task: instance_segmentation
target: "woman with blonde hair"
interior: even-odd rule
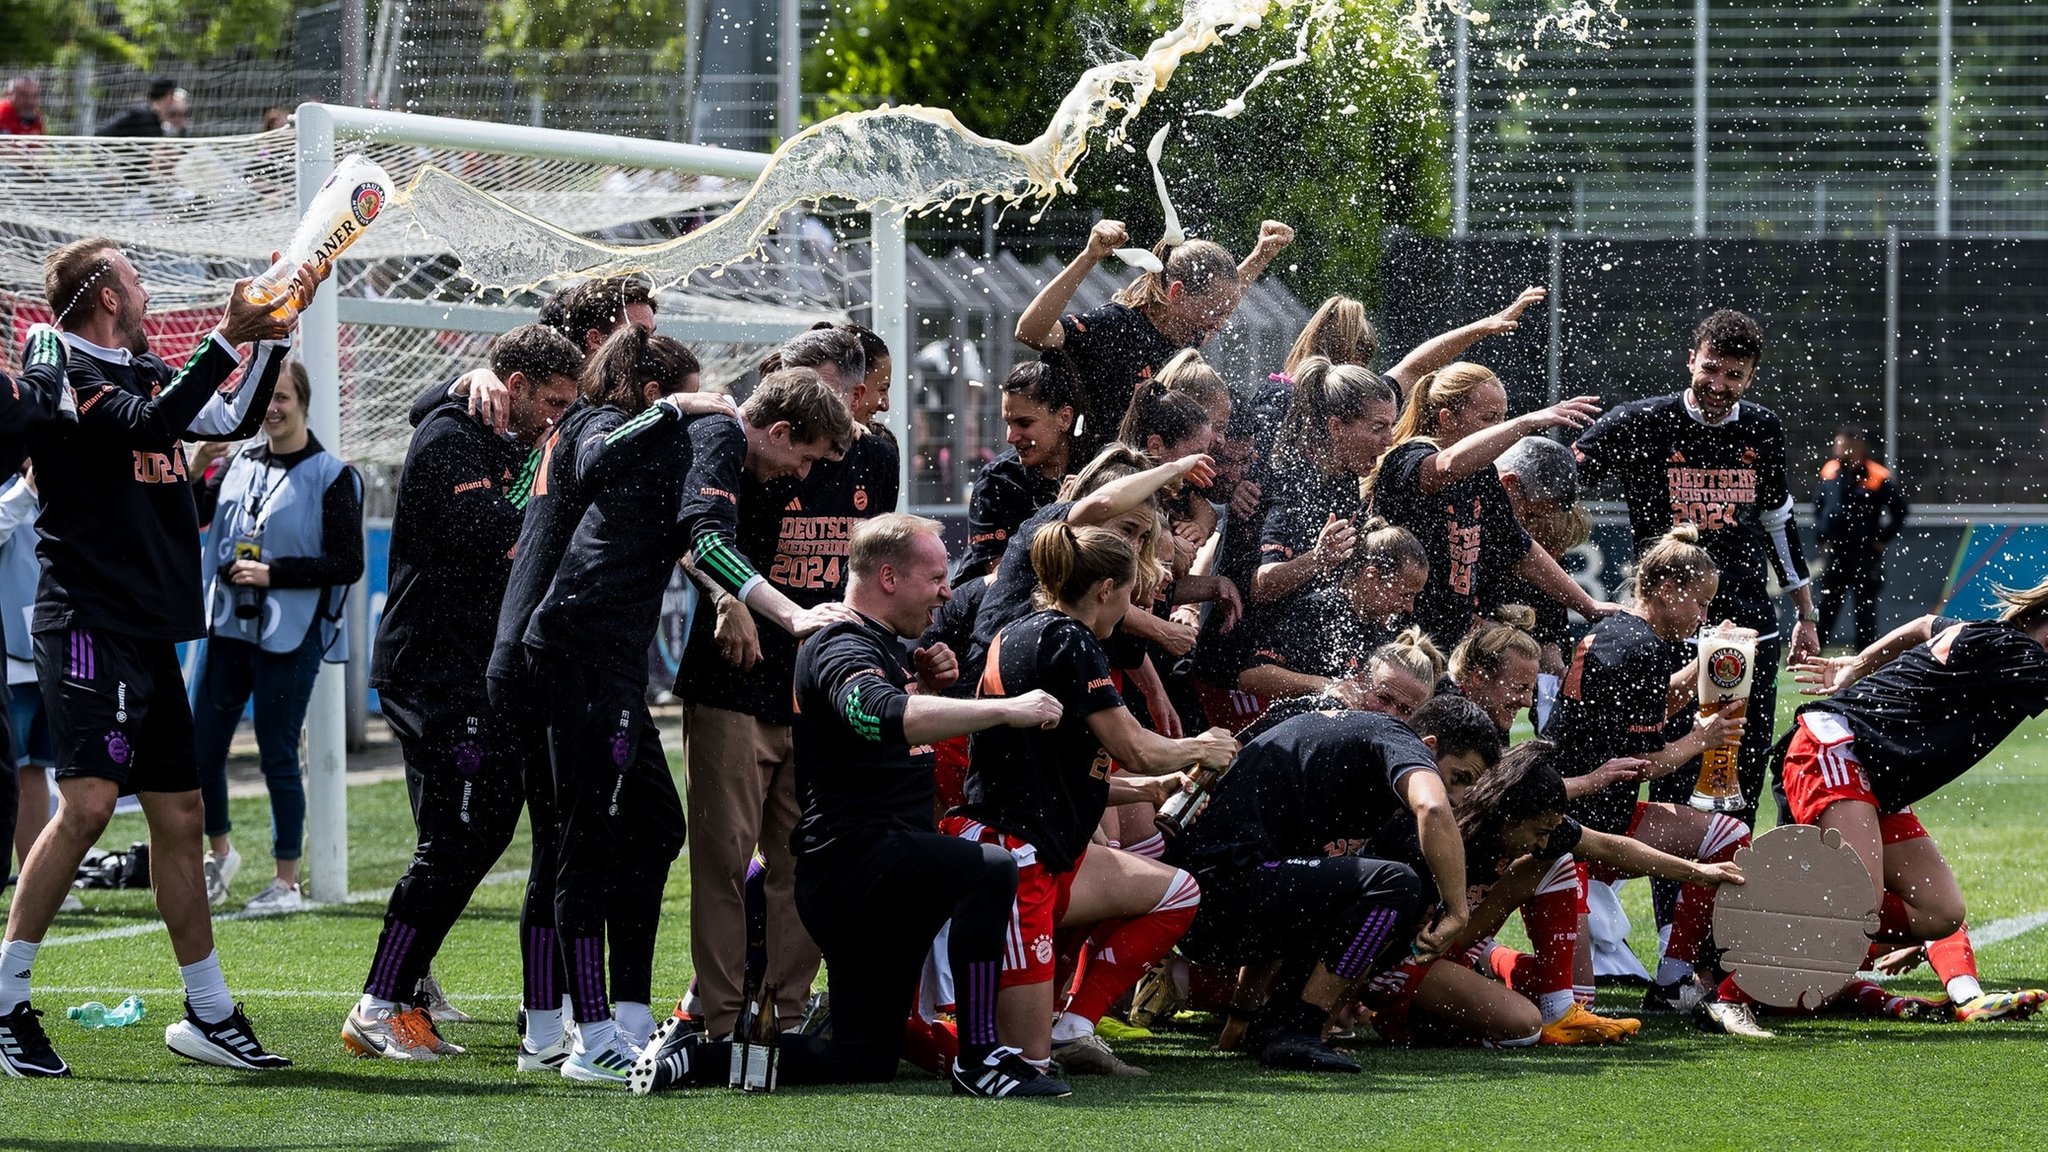
[[[1671,803],[1646,803],[1639,799],[1643,783],[1687,768],[1706,749],[1731,745],[1744,729],[1743,717],[1724,714],[1696,717],[1696,666],[1689,661],[1683,643],[1700,631],[1719,583],[1719,566],[1699,543],[1697,530],[1688,524],[1674,529],[1641,555],[1634,572],[1635,595],[1625,611],[1600,620],[1580,641],[1543,736],[1563,750],[1556,766],[1571,798],[1568,814],[1586,827],[1606,834],[1630,836],[1671,855],[1706,863],[1726,861],[1751,840],[1740,820]],[[1643,1003],[1644,1012],[1686,1011],[1699,1003],[1699,986],[1688,983],[1711,924],[1714,891],[1689,885],[1680,891],[1668,940]],[[1581,867],[1581,892],[1592,878],[1610,882],[1634,873]],[[1580,968],[1590,985],[1590,961]],[[1749,1034],[1731,1023],[1727,1031]],[[1674,739],[1668,728],[1683,729]]]
[[[1596,601],[1567,576],[1550,554],[1537,547],[1514,516],[1509,497],[1492,463],[1522,437],[1549,427],[1584,428],[1598,413],[1595,396],[1580,396],[1508,421],[1506,392],[1497,376],[1480,365],[1460,362],[1420,379],[1395,431],[1395,443],[1365,483],[1374,512],[1414,532],[1431,555],[1431,578],[1417,602],[1416,621],[1446,645],[1458,643],[1476,620],[1497,610],[1511,576],[1520,576],[1548,596],[1591,620],[1613,613],[1617,606]]]
[[[1056,1056],[1066,1071],[1132,1076],[1144,1074],[1117,1058],[1094,1033],[1099,1017],[1173,947],[1194,917],[1200,889],[1185,871],[1090,841],[1109,804],[1139,801],[1157,804],[1186,786],[1186,768],[1228,766],[1238,747],[1222,729],[1173,740],[1143,729],[1118,694],[1103,643],[1130,612],[1143,561],[1123,535],[1108,529],[1059,521],[1038,526],[1029,544],[1037,610],[1004,626],[992,639],[976,685],[981,698],[1007,698],[1042,689],[1058,699],[1064,712],[1053,728],[978,732],[972,739],[966,803],[941,822],[944,832],[1006,849],[1019,861],[1016,906],[1000,983],[998,1033],[1039,1068]],[[1054,968],[1057,935],[1088,930],[1095,946],[1079,987],[1055,1023]]]

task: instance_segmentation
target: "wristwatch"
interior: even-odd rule
[[[1813,609],[1797,613],[1797,622],[1805,624],[1812,624],[1817,625],[1819,617],[1817,609]]]

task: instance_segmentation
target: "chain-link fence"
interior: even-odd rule
[[[1500,372],[1518,412],[1556,395],[1600,394],[1609,404],[1684,388],[1686,355],[1695,324],[1715,307],[1735,307],[1758,317],[1766,332],[1766,351],[1752,397],[1778,414],[1785,424],[1796,497],[1807,500],[1831,437],[1841,424],[1857,424],[1882,443],[1889,375],[1896,442],[1880,450],[1922,503],[2048,503],[2048,404],[2038,379],[2039,318],[2048,307],[2048,240],[1734,240],[1686,241],[1583,238],[1439,240],[1403,235],[1389,246],[1381,322],[1384,346],[1396,351],[1504,303],[1526,285],[1549,285],[1549,305],[1526,314],[1518,331],[1480,344],[1471,356]]]

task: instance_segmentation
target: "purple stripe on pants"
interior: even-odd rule
[[[373,963],[370,993],[380,999],[393,1000],[398,999],[396,984],[404,959],[416,937],[416,930],[401,923],[394,923]]]
[[[1348,980],[1357,978],[1378,954],[1385,944],[1396,917],[1395,910],[1388,908],[1375,908],[1367,914],[1351,944],[1336,969],[1336,975]]]
[[[551,928],[533,928],[528,931],[526,986],[526,1007],[531,1009],[552,1010],[559,1009],[561,992],[555,985],[555,975],[559,960],[556,935]]]

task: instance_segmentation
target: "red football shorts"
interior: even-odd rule
[[[1858,801],[1878,809],[1882,844],[1890,845],[1929,835],[1909,807],[1896,813],[1884,812],[1855,753],[1853,732],[1838,717],[1823,711],[1801,714],[1796,724],[1781,765],[1781,776],[1794,820],[1803,824],[1817,824],[1828,807],[1841,801]]]
[[[1077,860],[1073,870],[1053,874],[1037,861],[1035,848],[1026,841],[962,816],[948,816],[939,824],[942,833],[972,841],[997,845],[1012,853],[1018,865],[1017,895],[1007,935],[1000,987],[1013,987],[1048,982],[1054,978],[1056,957],[1055,930],[1070,904],[1072,887],[1081,862]]]

